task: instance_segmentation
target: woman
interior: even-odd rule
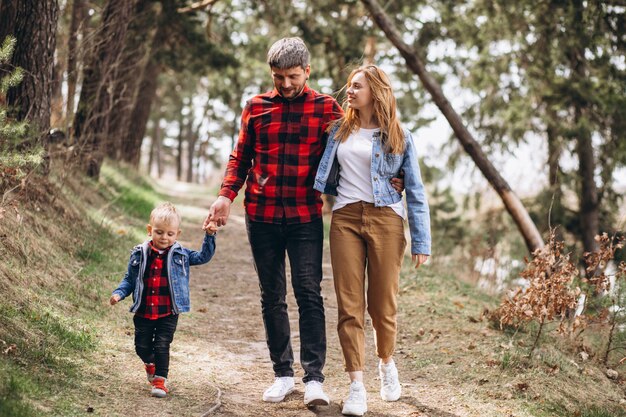
[[[374,328],[381,383],[380,394],[385,401],[395,401],[400,397],[401,389],[393,357],[397,328],[397,299],[399,275],[406,243],[403,227],[403,219],[406,213],[401,197],[388,180],[403,171],[411,239],[412,260],[416,268],[425,262],[430,254],[430,224],[429,211],[414,144],[410,133],[403,131],[396,114],[396,103],[388,76],[376,66],[370,65],[355,69],[348,78],[345,116],[330,126],[328,142],[317,173],[315,187],[318,191],[336,196],[330,229],[330,246],[335,287],[338,303],[338,333],[344,356],[345,366],[351,381],[349,393],[342,410],[343,414],[361,416],[367,411],[366,394],[363,381],[365,351],[364,319],[366,306]]]

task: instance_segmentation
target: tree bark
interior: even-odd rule
[[[187,171],[186,182],[191,183],[193,182],[194,164],[195,149],[198,138],[196,132],[192,132],[188,137],[187,167]]]
[[[109,0],[103,12],[102,24],[97,35],[96,42],[84,70],[84,78],[77,111],[74,120],[74,133],[80,145],[78,153],[83,170],[89,177],[98,178],[104,155],[105,143],[107,139],[109,112],[111,108],[109,88],[115,68],[118,63],[127,30],[128,24],[132,14],[133,1],[125,0]]]
[[[584,251],[589,252],[597,250],[599,246],[594,237],[599,234],[599,203],[597,187],[594,176],[596,167],[591,135],[586,122],[586,109],[588,105],[583,95],[581,96],[573,98],[574,118],[575,128],[577,132],[576,147],[579,165],[578,169],[580,184],[579,205],[581,229]],[[579,84],[588,77],[585,57],[584,46],[578,43],[569,52],[572,71],[573,84]],[[584,8],[582,0],[575,0],[573,4],[573,18],[571,23],[581,43],[585,37],[579,22],[583,22],[583,12]]]
[[[83,20],[83,0],[73,0],[72,5],[68,43],[67,72],[67,88],[68,86],[65,120],[65,129],[68,139],[74,135],[70,132],[70,122],[73,118],[74,112],[76,88],[78,76],[77,68],[78,54],[77,50],[78,38],[78,34],[80,25]]]
[[[182,164],[183,156],[182,158],[183,150],[183,143],[185,135],[184,132],[185,128],[184,121],[184,117],[182,113],[182,107],[179,112],[179,119],[178,121],[179,131],[177,147],[176,164],[176,170],[177,180],[180,181],[182,180]]]
[[[56,46],[56,31],[59,9],[57,0],[42,1],[34,0],[14,0],[0,2],[0,43],[9,35],[14,36],[17,40],[11,62],[11,66],[24,68],[24,77],[21,83],[7,92],[7,105],[15,109],[13,116],[18,120],[27,120],[32,128],[37,134],[33,142],[24,144],[29,147],[38,143],[44,146],[47,155],[47,139],[50,123],[52,90],[53,86],[54,54]],[[47,162],[43,169],[47,171]]]
[[[409,68],[419,77],[427,91],[431,94],[433,100],[449,122],[458,140],[491,185],[499,195],[506,209],[512,217],[524,239],[528,249],[531,253],[545,245],[538,230],[522,203],[498,171],[489,161],[478,143],[464,125],[462,119],[452,107],[439,85],[426,69],[423,61],[414,50],[403,41],[401,36],[378,3],[374,0],[361,0],[371,14],[374,20],[405,59]]]
[[[117,160],[121,157],[123,140],[126,134],[131,128],[131,114],[138,91],[140,79],[137,75],[141,73],[149,58],[149,46],[152,42],[157,14],[153,2],[149,0],[139,0],[135,8],[133,17],[129,25],[127,37],[120,63],[116,69],[113,92],[112,105],[109,121],[107,156],[112,159]]]
[[[157,178],[161,178],[163,173],[162,156],[162,141],[160,129],[160,120],[159,118],[155,121],[154,132],[155,156],[157,168]]]
[[[138,168],[141,152],[141,146],[146,130],[147,122],[148,122],[153,101],[156,96],[158,77],[161,71],[161,65],[152,58],[144,70],[133,110],[130,118],[131,122],[131,126],[126,133],[126,137],[122,144],[122,148],[121,159]]]

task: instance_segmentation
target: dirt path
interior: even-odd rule
[[[262,392],[273,380],[260,311],[259,291],[243,220],[243,209],[239,198],[234,205],[229,224],[218,233],[216,255],[210,263],[193,269],[191,279],[192,312],[181,317],[173,344],[170,371],[171,396],[163,400],[149,397],[149,389],[132,345],[132,323],[127,303],[122,303],[112,314],[112,322],[100,329],[105,358],[100,364],[94,384],[102,384],[98,398],[91,400],[97,414],[131,416],[201,416],[212,410],[208,415],[223,416],[341,416],[341,400],[347,393],[348,381],[343,371],[339,344],[335,330],[336,308],[328,251],[326,247],[324,270],[323,291],[326,308],[328,343],[325,387],[332,400],[331,406],[309,410],[303,404],[302,370],[296,357],[296,391],[279,404],[264,403],[261,399]],[[369,334],[366,382],[370,417],[395,416],[453,417],[458,416],[509,416],[502,409],[473,401],[471,396],[442,381],[433,381],[433,376],[411,373],[402,363],[403,337],[400,333],[397,358],[404,393],[398,402],[386,403],[380,399],[373,344]],[[211,200],[196,189],[190,188],[171,195],[171,200],[181,209],[184,220],[181,244],[198,249],[202,235],[199,227]],[[299,345],[296,303],[290,287],[288,299],[294,349],[298,353]]]

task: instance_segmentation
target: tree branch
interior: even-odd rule
[[[544,246],[543,240],[536,226],[522,203],[499,172],[487,158],[480,146],[466,127],[463,121],[444,94],[440,85],[427,70],[421,51],[416,51],[403,40],[401,35],[376,0],[361,0],[371,15],[374,21],[398,50],[405,60],[408,67],[417,75],[437,106],[448,121],[458,140],[491,185],[499,195],[506,209],[514,220],[525,241],[527,248],[531,253]]]
[[[193,3],[189,6],[177,9],[178,13],[185,13],[197,10],[206,8],[213,5],[213,4],[218,3],[216,2],[220,0],[203,0],[195,3]]]

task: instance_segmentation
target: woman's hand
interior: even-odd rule
[[[419,268],[420,265],[424,264],[427,260],[429,256],[430,255],[420,254],[412,254],[412,262],[415,263],[415,267],[416,269]]]
[[[114,305],[119,302],[121,297],[117,294],[115,294],[111,296],[109,301],[111,305]]]

